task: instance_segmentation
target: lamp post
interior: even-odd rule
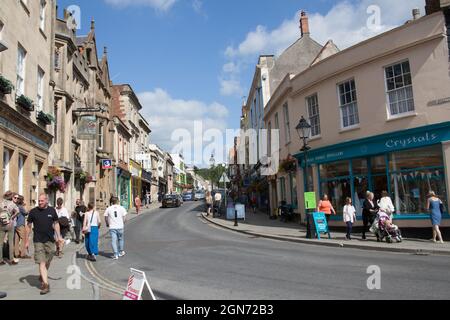
[[[305,192],[309,192],[308,174],[308,160],[307,153],[311,148],[308,144],[308,140],[310,136],[311,130],[311,126],[306,119],[302,116],[296,128],[300,138],[303,142],[303,146],[301,150],[304,154],[304,170]],[[310,216],[308,211],[305,207],[306,218],[307,222],[307,233],[306,237],[311,239],[310,220]]]

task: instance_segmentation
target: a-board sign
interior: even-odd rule
[[[321,233],[327,233],[329,238],[330,238],[329,229],[326,218],[325,213],[322,213],[316,212],[314,213],[313,214],[313,218],[316,230],[317,236],[320,241],[321,237]]]
[[[148,282],[145,273],[145,272],[130,268],[131,273],[127,285],[127,289],[124,294],[123,300],[133,301],[144,300],[156,300],[156,299]]]
[[[307,210],[312,209],[316,209],[317,207],[316,197],[316,193],[314,192],[306,192],[304,195],[305,203],[305,207]]]

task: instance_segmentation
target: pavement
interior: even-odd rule
[[[49,282],[51,291],[48,295],[40,296],[40,287],[38,266],[34,263],[34,259],[24,259],[20,260],[18,265],[13,266],[8,265],[0,266],[0,291],[8,293],[8,296],[3,300],[95,300],[104,299],[107,294],[97,282],[93,281],[85,275],[79,272],[80,268],[77,264],[77,259],[84,248],[84,243],[78,245],[72,242],[64,247],[64,254],[62,258],[55,257],[52,262],[49,273]],[[143,215],[160,207],[160,203],[154,203],[147,209],[143,207]],[[135,209],[130,209],[127,221],[131,221],[137,217]],[[103,226],[100,232],[100,237],[104,235],[107,231],[103,220]],[[30,254],[33,258],[33,244],[30,242]],[[101,215],[104,221],[103,214]]]
[[[245,220],[238,220],[238,227],[234,227],[234,220],[226,220],[224,216],[214,218],[206,216],[206,213],[202,213],[202,218],[211,223],[225,229],[257,237],[267,238],[313,245],[318,245],[332,247],[341,247],[365,250],[394,252],[416,254],[429,254],[450,255],[450,241],[443,244],[437,243],[427,240],[412,238],[404,238],[403,242],[389,244],[385,242],[378,243],[375,236],[369,233],[367,235],[367,240],[361,240],[362,235],[359,233],[353,233],[353,240],[350,241],[346,240],[344,232],[339,232],[331,231],[331,241],[327,235],[322,235],[320,239],[306,239],[306,227],[296,223],[287,223],[276,220],[270,220],[266,213],[258,212],[255,214],[251,212],[247,212]]]

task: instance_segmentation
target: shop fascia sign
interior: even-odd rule
[[[338,147],[334,150],[326,151],[314,150],[308,153],[308,163],[321,163],[352,158],[369,156],[386,152],[390,152],[399,150],[403,150],[432,145],[450,139],[450,131],[448,127],[444,127],[436,130],[428,130],[421,133],[401,134],[393,134],[392,137],[384,137],[378,140],[370,141],[369,142],[353,143],[349,145],[344,145],[340,148]],[[298,159],[304,163],[303,154],[297,154]]]

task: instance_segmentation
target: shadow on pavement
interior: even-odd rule
[[[20,283],[27,283],[30,287],[34,287],[38,289],[41,289],[41,284],[39,280],[39,276],[33,275],[27,275],[29,276],[23,277],[19,279]]]

